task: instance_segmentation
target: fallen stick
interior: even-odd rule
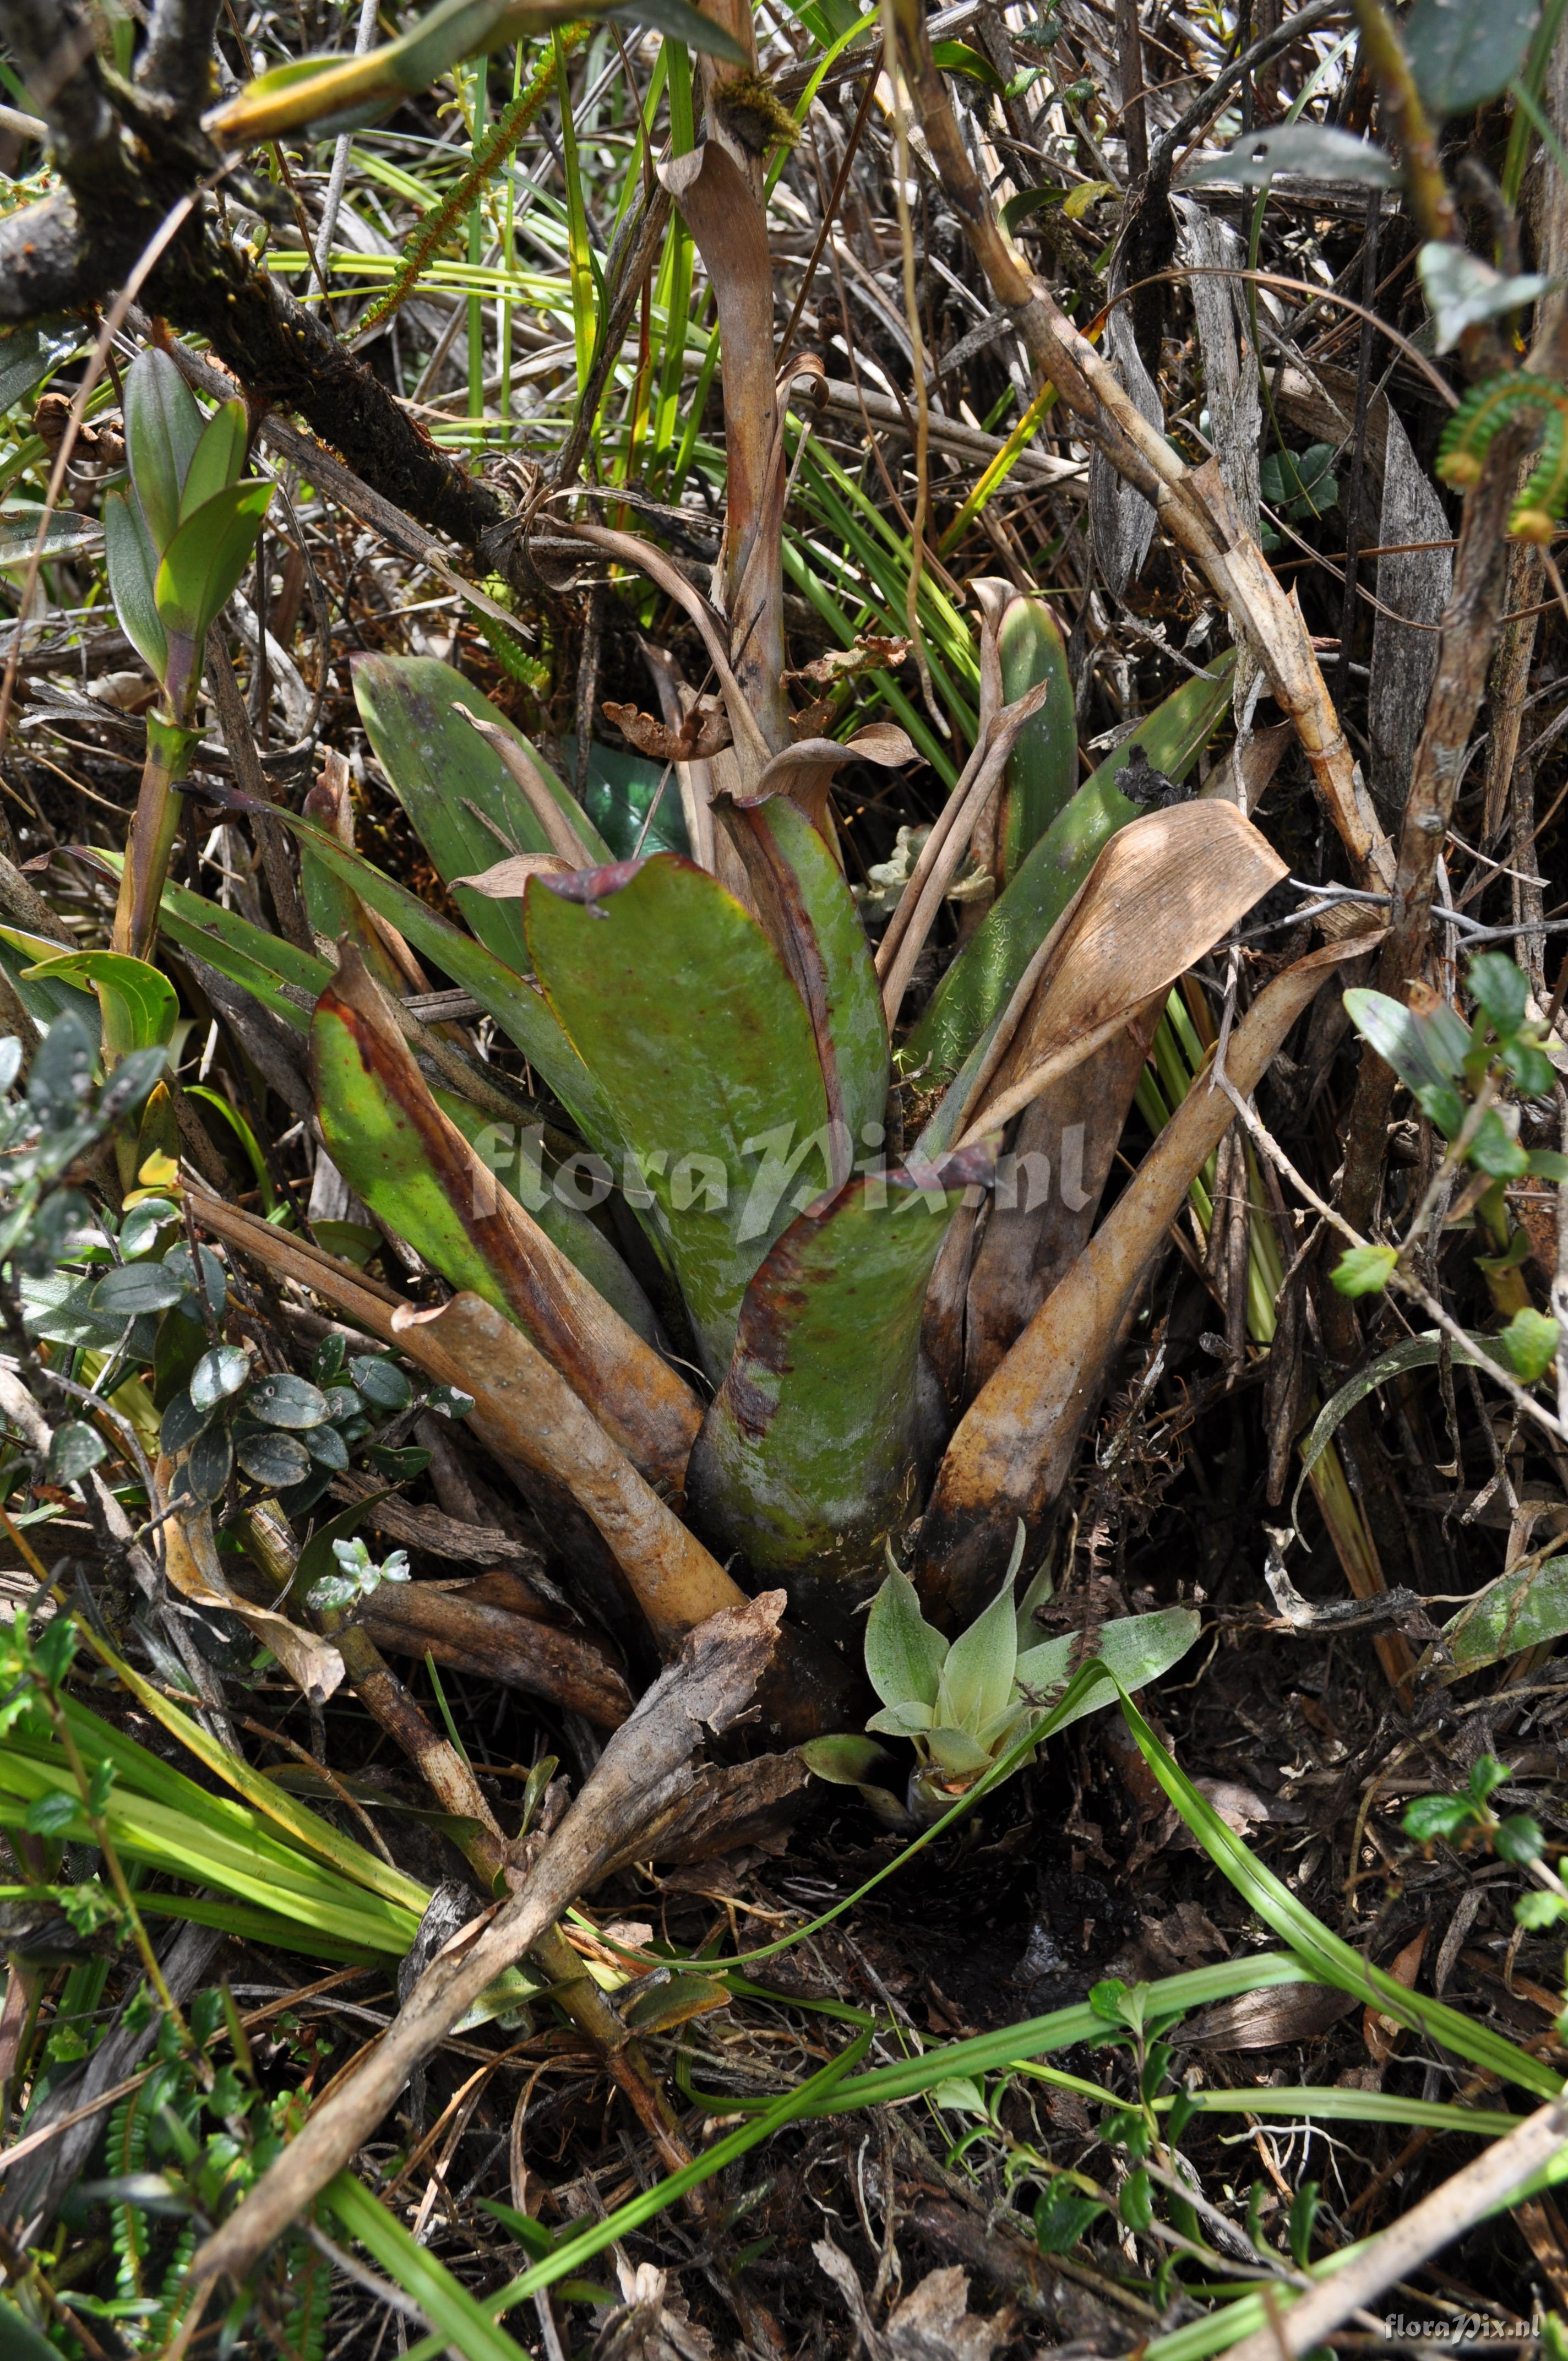
[[[382,2039],[318,2107],[232,2216],[202,2245],[191,2268],[198,2290],[225,2276],[238,2280],[370,2136],[413,2072],[500,1973],[524,1957],[636,1832],[679,1801],[697,1780],[692,1761],[707,1730],[723,1730],[745,1710],[773,1654],[784,1601],[780,1591],[714,1616],[688,1636],[677,1662],[650,1689],[604,1752],[518,1894],[457,1937],[424,1972]]]

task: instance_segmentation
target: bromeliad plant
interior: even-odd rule
[[[141,355],[126,374],[124,412],[130,483],[105,494],[104,513],[109,588],[121,625],[159,684],[160,704],[148,719],[148,752],[123,874],[113,939],[115,951],[144,959],[156,936],[159,901],[178,828],[177,785],[186,775],[199,736],[195,724],[206,635],[233,592],[260,533],[271,497],[270,484],[244,477],[249,427],[245,402],[236,397],[205,418],[167,353],[154,349]]]
[[[817,364],[800,361],[775,383],[772,278],[757,142],[736,137],[728,67],[709,64],[707,141],[661,168],[706,267],[718,307],[729,502],[711,600],[651,542],[573,514],[558,520],[588,556],[648,580],[696,630],[717,689],[663,722],[618,709],[622,730],[677,763],[692,856],[609,841],[534,749],[451,668],[427,660],[361,657],[355,693],[374,752],[464,923],[442,917],[357,853],[344,796],[326,781],[291,826],[321,957],[288,946],[173,885],[161,897],[165,937],[239,983],[304,1039],[323,1141],[349,1187],[459,1293],[438,1313],[386,1306],[337,1268],[211,1205],[201,1216],[370,1323],[425,1368],[473,1390],[475,1428],[574,1497],[597,1525],[663,1645],[734,1591],[718,1559],[787,1589],[795,1615],[823,1638],[842,1641],[927,1500],[948,1429],[974,1387],[931,1388],[921,1340],[933,1270],[992,1174],[1009,1119],[1109,1045],[1283,873],[1259,835],[1223,798],[1166,809],[1229,701],[1229,660],[1188,682],[1080,786],[1070,685],[1060,637],[1042,603],[980,583],[979,702],[973,747],[875,956],[844,873],[830,806],[834,775],[847,763],[903,763],[912,742],[887,722],[859,729],[834,697],[792,713],[782,604],[791,403],[804,421]],[[474,997],[549,1096],[538,1104],[406,1012],[422,959]],[[915,965],[963,863],[973,859],[992,905],[897,1058],[903,1087],[890,1112],[894,1033]],[[1035,1532],[1050,1502],[1041,1486],[1026,1499],[966,1508],[963,1576],[933,1590],[955,1627],[998,1590],[1020,1513]],[[1033,1449],[1012,1411],[994,1420],[981,1398],[962,1422],[963,1454],[1003,1430]],[[1080,1247],[1102,1180],[1069,1196]]]
[[[865,1646],[866,1671],[883,1706],[866,1725],[871,1731],[913,1741],[917,1762],[908,1782],[908,1809],[927,1824],[939,1817],[1045,1717],[1074,1670],[1085,1634],[1037,1640],[1036,1614],[1052,1595],[1049,1573],[1042,1570],[1015,1604],[1013,1585],[1025,1551],[1023,1528],[997,1598],[951,1644],[922,1616],[918,1597],[907,1576],[894,1563],[869,1612]],[[1130,1692],[1165,1673],[1191,1647],[1201,1620],[1193,1609],[1179,1608],[1109,1621],[1095,1631],[1091,1649],[1115,1677],[1097,1683],[1052,1726],[1054,1731],[1115,1701],[1118,1683]],[[1014,1770],[1033,1759],[1032,1752],[1019,1755]]]

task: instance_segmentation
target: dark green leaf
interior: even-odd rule
[[[122,1318],[162,1311],[179,1302],[186,1290],[186,1279],[176,1270],[170,1269],[167,1260],[161,1265],[145,1262],[123,1266],[108,1272],[93,1290],[90,1303],[93,1312]]]
[[[1521,69],[1540,11],[1537,0],[1417,0],[1400,31],[1419,93],[1431,113],[1441,116],[1463,115],[1504,91]]]
[[[0,334],[0,412],[5,411],[27,394],[82,343],[80,325],[72,322],[62,327],[40,321],[14,326]]]
[[[378,758],[444,883],[489,870],[510,853],[545,853],[552,850],[540,819],[494,750],[452,708],[456,703],[505,731],[517,744],[592,852],[608,861],[611,853],[579,805],[510,720],[454,667],[433,659],[362,654],[353,661],[355,701]],[[457,885],[452,898],[479,940],[520,974],[529,966],[520,900],[499,900]]]
[[[82,1819],[82,1806],[78,1795],[56,1789],[50,1789],[30,1801],[25,1815],[25,1825],[28,1833],[46,1838],[60,1837],[78,1827]]]
[[[189,1395],[193,1411],[204,1415],[227,1397],[238,1392],[252,1376],[249,1357],[239,1346],[223,1345],[202,1356],[190,1381]]]
[[[189,1246],[181,1245],[171,1248],[159,1268],[184,1282],[179,1309],[186,1318],[199,1322],[204,1317],[195,1281],[196,1273]],[[202,1281],[207,1310],[214,1319],[221,1315],[226,1303],[226,1279],[222,1264],[212,1248],[203,1245],[199,1249]]]
[[[378,1471],[398,1482],[409,1481],[423,1472],[430,1464],[433,1455],[429,1450],[415,1446],[393,1447],[371,1444],[367,1447],[366,1457]]]
[[[122,1257],[128,1261],[143,1257],[154,1249],[161,1231],[181,1219],[179,1208],[170,1199],[144,1198],[128,1210],[121,1228],[119,1241]]]
[[[56,1430],[51,1442],[45,1470],[46,1481],[65,1485],[75,1481],[108,1456],[108,1447],[95,1428],[84,1422],[71,1420]]]
[[[157,571],[157,553],[134,496],[128,489],[114,489],[105,493],[103,506],[107,574],[111,598],[123,631],[160,683],[167,675],[169,658],[167,635],[158,612],[154,588]]]
[[[247,1415],[270,1427],[301,1430],[323,1424],[329,1417],[329,1404],[322,1390],[302,1378],[288,1372],[262,1376],[251,1386],[245,1405]]]
[[[1544,1841],[1541,1828],[1533,1817],[1520,1814],[1502,1818],[1492,1832],[1494,1847],[1499,1857],[1515,1866],[1524,1867],[1541,1857],[1544,1850]]]
[[[155,547],[160,555],[168,550],[178,531],[182,490],[191,461],[203,434],[203,417],[170,356],[154,346],[139,355],[126,373],[124,382],[125,434],[132,480]]]
[[[219,1421],[209,1423],[192,1443],[183,1470],[187,1490],[194,1499],[206,1506],[221,1499],[233,1466],[234,1448],[228,1427]]]
[[[411,1388],[406,1376],[397,1363],[386,1356],[360,1356],[350,1359],[348,1368],[354,1386],[365,1400],[379,1409],[395,1412],[405,1409],[411,1400]]]
[[[1005,609],[998,634],[1003,702],[1012,702],[1046,679],[1051,683],[1047,702],[1019,732],[1008,762],[996,828],[1001,881],[1004,887],[1077,791],[1079,771],[1076,713],[1065,643],[1049,604],[1045,599],[1019,597]]]
[[[172,1458],[193,1442],[208,1422],[209,1414],[196,1410],[188,1390],[181,1390],[174,1395],[163,1411],[159,1437],[162,1451]]]
[[[1146,2169],[1140,2165],[1124,2180],[1118,2196],[1118,2211],[1122,2221],[1128,2230],[1141,2234],[1148,2229],[1153,2219],[1153,2202],[1149,2177]]]
[[[877,1580],[885,1543],[898,1532],[915,1507],[920,1323],[928,1276],[966,1186],[989,1175],[991,1151],[971,1149],[925,1173],[923,1189],[905,1174],[854,1180],[833,1197],[802,1213],[773,1246],[746,1290],[733,1360],[691,1455],[687,1492],[705,1528],[744,1555],[756,1572],[785,1580],[797,1613],[835,1638],[849,1632],[852,1611]]]
[[[346,1471],[349,1466],[349,1452],[344,1438],[333,1425],[322,1425],[304,1431],[305,1447],[311,1458],[318,1465],[338,1473]]]
[[[1467,989],[1492,1023],[1501,1039],[1508,1041],[1519,1031],[1528,1014],[1529,979],[1514,961],[1499,953],[1482,953],[1471,960],[1466,973]]]
[[[806,1010],[762,928],[709,874],[667,853],[642,862],[596,873],[594,901],[568,898],[537,877],[527,889],[526,923],[533,966],[556,1019],[594,1076],[616,1130],[633,1152],[662,1220],[685,1299],[715,1373],[728,1366],[742,1292],[773,1238],[828,1179],[828,1104]]]
[[[235,1437],[235,1455],[242,1470],[258,1483],[275,1489],[299,1484],[310,1474],[311,1461],[306,1447],[292,1435],[265,1429],[245,1431]]]
[[[1079,2194],[1064,2178],[1052,2180],[1037,2201],[1034,2216],[1036,2239],[1042,2253],[1048,2257],[1067,2254],[1078,2244],[1093,2223],[1108,2210],[1102,2202]]]

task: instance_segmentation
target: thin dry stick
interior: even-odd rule
[[[1503,2205],[1535,2173],[1551,2161],[1568,2138],[1568,2100],[1551,2101],[1439,2188],[1335,2272],[1284,2311],[1270,2303],[1268,2325],[1231,2347],[1231,2361],[1290,2361],[1316,2346],[1393,2284],[1409,2277],[1425,2261]]]
[[[930,840],[903,899],[914,901],[913,914],[886,975],[883,994],[884,1012],[890,1029],[895,1023],[915,967],[948,887],[981,818],[1000,783],[1014,742],[1025,723],[1041,708],[1049,692],[1049,682],[1042,682],[1001,712],[985,744],[985,752],[958,809],[958,797],[949,798],[948,809],[952,815],[935,856],[926,864]],[[925,878],[916,884],[921,867],[926,867]]]

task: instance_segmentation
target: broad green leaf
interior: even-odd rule
[[[854,1733],[836,1733],[808,1741],[799,1749],[801,1760],[815,1775],[830,1784],[861,1786],[872,1784],[885,1784],[888,1779],[897,1775],[899,1767],[893,1757],[870,1739]]]
[[[521,1134],[518,1127],[499,1126],[488,1113],[455,1093],[433,1086],[433,1097],[486,1165],[532,1213],[543,1231],[604,1299],[651,1345],[659,1342],[658,1325],[648,1298],[611,1241],[583,1209],[561,1193],[562,1187],[577,1187],[576,1174],[564,1182],[545,1166],[540,1136]]]
[[[154,589],[158,555],[133,492],[116,488],[105,493],[103,506],[107,576],[111,598],[123,630],[159,681],[165,679],[169,660],[167,636],[158,612]]]
[[[648,757],[591,741],[583,807],[608,848],[606,859],[616,860],[667,849],[690,858],[691,849],[684,811],[674,778],[666,775],[666,766]],[[568,734],[562,741],[562,753],[569,769],[575,767],[576,739]],[[657,807],[648,818],[657,795]]]
[[[849,1635],[853,1612],[872,1585],[887,1543],[899,1533],[917,1505],[916,1428],[921,1312],[931,1268],[968,1184],[989,1175],[990,1151],[970,1150],[927,1174],[924,1189],[904,1174],[860,1178],[802,1213],[774,1244],[746,1291],[733,1359],[693,1453],[687,1489],[699,1520],[724,1548],[741,1551],[758,1577],[783,1579],[802,1619],[834,1637]]]
[[[356,951],[350,950],[317,1007],[311,1029],[311,1078],[327,1151],[351,1189],[455,1289],[473,1292],[517,1324],[560,1372],[644,1473],[678,1482],[699,1415],[684,1380],[611,1309],[489,1171],[434,1100]]]
[[[180,1007],[173,985],[155,966],[126,954],[92,950],[50,957],[27,972],[27,980],[71,984],[96,994],[102,1010],[104,1048],[116,1059],[137,1049],[167,1047],[172,1037]]]
[[[1052,684],[1047,702],[1020,732],[1008,761],[997,828],[1001,883],[1005,885],[1016,873],[1025,858],[1074,795],[1078,783],[1078,747],[1073,690],[1062,636],[1047,600],[1020,597],[1007,606],[997,635],[1004,703],[1013,702],[1046,678]]]
[[[1482,954],[1474,959],[1465,971],[1468,990],[1491,1020],[1501,1039],[1509,1040],[1524,1023],[1528,1013],[1529,981],[1522,970],[1509,958],[1499,953]]]
[[[1420,94],[1430,111],[1440,117],[1464,115],[1503,92],[1521,69],[1540,12],[1538,0],[1417,0],[1400,28],[1402,40]]]
[[[23,324],[0,334],[0,413],[32,391],[50,371],[80,346],[82,341],[80,324],[56,324],[46,322]]]
[[[1136,752],[1154,768],[1178,783],[1185,776],[1229,702],[1234,658],[1229,652],[1201,675],[1186,682],[1136,729],[1076,793],[1031,851],[941,982],[907,1040],[899,1060],[905,1071],[927,1081],[947,1081],[956,1072],[986,1027],[1001,1014],[1036,950],[1088,874],[1107,839],[1143,809],[1120,792],[1115,780]]]
[[[1442,1628],[1442,1638],[1453,1659],[1453,1668],[1443,1667],[1436,1677],[1449,1683],[1502,1659],[1562,1637],[1568,1630],[1568,1557],[1556,1557],[1519,1573],[1504,1574]]]
[[[104,529],[94,519],[68,511],[56,511],[50,515],[40,544],[38,531],[44,513],[38,502],[20,500],[0,502],[0,567],[27,567],[36,555],[42,561],[80,555],[97,546]]]
[[[593,1078],[664,1220],[672,1258],[703,1350],[715,1373],[728,1365],[743,1292],[764,1253],[796,1209],[820,1192],[828,1178],[828,1107],[808,1016],[773,947],[751,916],[706,872],[664,852],[570,880],[573,899],[538,877],[528,887],[524,915],[532,965],[552,1011]]]
[[[510,854],[548,852],[552,848],[526,796],[497,753],[452,708],[457,703],[512,737],[589,849],[607,862],[613,856],[583,809],[521,733],[462,674],[437,659],[362,654],[351,666],[356,701],[373,749],[408,818],[461,913],[481,942],[520,974],[529,966],[520,901],[501,901],[454,884],[457,878],[483,873]]]
[[[1442,1087],[1453,1082],[1462,1071],[1464,1060],[1470,1048],[1470,1030],[1453,1010],[1442,1004],[1420,1015],[1386,994],[1368,988],[1353,988],[1343,994],[1343,1005],[1357,1030],[1410,1091]]]
[[[936,1704],[941,1670],[948,1653],[948,1641],[923,1618],[916,1592],[907,1576],[894,1565],[874,1598],[867,1620],[865,1642],[865,1668],[872,1686],[885,1705],[895,1706],[914,1699],[931,1708]]]
[[[132,481],[154,545],[160,556],[167,552],[180,526],[182,492],[190,465],[203,430],[203,416],[170,356],[154,346],[139,355],[126,373],[124,383],[125,437]]]
[[[1108,1621],[1101,1630],[1093,1651],[1125,1690],[1135,1690],[1160,1677],[1185,1655],[1200,1637],[1201,1618],[1194,1610],[1178,1608]],[[1039,1696],[1048,1695],[1067,1681],[1081,1652],[1077,1635],[1041,1642],[1018,1656],[1014,1676],[1020,1686]],[[1114,1703],[1116,1691],[1110,1680],[1098,1683],[1059,1723],[1058,1728]]]
[[[888,1704],[868,1719],[867,1730],[887,1735],[911,1739],[930,1732],[935,1719],[933,1706],[912,1698]]]
[[[1398,1249],[1376,1245],[1366,1245],[1348,1249],[1332,1269],[1331,1278],[1335,1290],[1349,1298],[1384,1292],[1398,1260]]]
[[[181,885],[166,881],[160,901],[160,929],[178,949],[192,954],[256,997],[263,1006],[302,1034],[308,1030],[312,1010],[333,973],[329,963]],[[91,856],[117,879],[123,868],[123,854],[94,847]]]
[[[844,1178],[862,1148],[881,1146],[889,1078],[889,1043],[881,992],[864,928],[838,860],[804,809],[784,794],[736,815],[732,834],[743,860],[763,926],[781,953],[810,1015],[826,1089],[829,1120],[843,1126],[837,1175]]]
[[[237,482],[243,469],[247,436],[247,418],[245,401],[236,397],[220,404],[206,423],[185,477],[180,511],[181,522],[188,519],[210,498]]]
[[[1494,1341],[1494,1356],[1525,1384],[1535,1383],[1551,1369],[1556,1358],[1559,1342],[1558,1323],[1527,1306],[1518,1311]]]
[[[184,634],[199,643],[235,588],[254,548],[271,500],[271,485],[247,480],[225,487],[183,519],[165,550],[153,585],[158,612],[166,631]]]
[[[1003,1582],[993,1599],[952,1644],[942,1668],[935,1713],[938,1726],[959,1728],[978,1737],[992,1722],[1005,1712],[1011,1697],[1017,1657],[1014,1602],[1010,1580]]]
[[[478,1001],[572,1115],[592,1145],[607,1155],[615,1156],[620,1144],[598,1084],[566,1038],[540,992],[495,955],[326,830],[280,806],[275,815],[331,873],[337,875],[370,908],[391,922],[411,945]]]

